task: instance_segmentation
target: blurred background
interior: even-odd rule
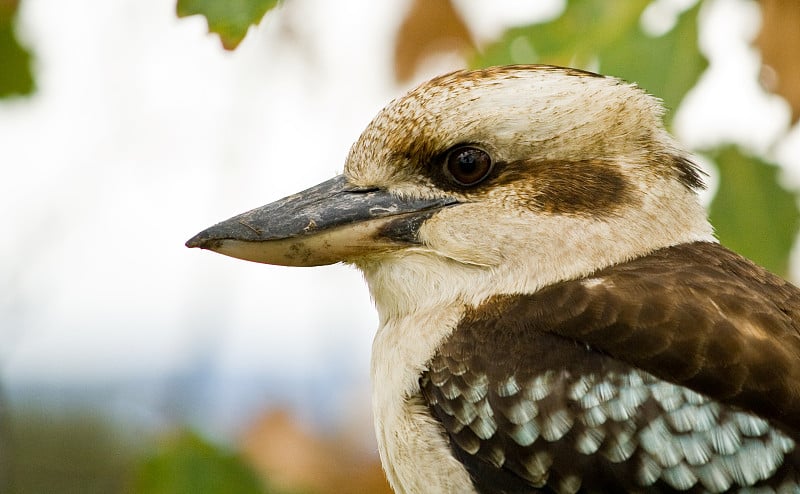
[[[703,197],[722,242],[791,280],[800,279],[794,247],[798,228],[797,192],[800,185],[800,4],[793,0],[492,0],[341,0],[238,0],[116,0],[0,0],[0,259],[0,493],[330,493],[387,492],[372,435],[368,374],[369,350],[377,319],[359,272],[343,266],[302,269],[257,265],[182,247],[186,239],[211,224],[315,184],[339,172],[350,145],[382,105],[428,77],[454,69],[511,63],[551,63],[599,71],[635,82],[665,101],[667,125],[707,169],[710,187]]]

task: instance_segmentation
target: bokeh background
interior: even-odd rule
[[[525,0],[341,0],[239,0],[115,0],[0,0],[0,419],[0,493],[307,493],[388,492],[378,462],[369,413],[368,352],[377,321],[360,274],[344,265],[303,270],[259,265],[183,248],[184,240],[215,222],[310,186],[339,172],[350,145],[381,106],[423,80],[451,69],[510,63],[553,63],[598,71],[636,82],[665,101],[667,124],[707,170],[710,187],[703,197],[723,242],[789,279],[800,279],[794,248],[798,226],[797,193],[800,181],[800,4],[793,0]]]

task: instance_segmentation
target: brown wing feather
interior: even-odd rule
[[[684,385],[720,401],[752,411],[795,430],[800,430],[800,289],[719,245],[711,243],[694,243],[665,248],[645,257],[599,271],[587,280],[575,280],[551,286],[529,296],[500,298],[493,301],[500,310],[499,317],[526,321],[532,330],[548,332],[586,343],[598,350],[671,382]]]
[[[631,489],[652,492],[719,492],[740,486],[796,488],[800,483],[800,452],[794,449],[800,437],[800,376],[799,289],[716,244],[698,243],[664,249],[643,258],[599,271],[588,279],[560,283],[530,295],[498,296],[469,311],[451,336],[442,345],[419,380],[423,396],[441,423],[456,457],[464,463],[480,493],[610,491]]]

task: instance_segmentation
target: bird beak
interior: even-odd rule
[[[382,189],[357,187],[350,184],[342,174],[304,191],[234,217],[206,229],[187,241],[186,246],[210,250],[233,257],[261,263],[291,266],[317,266],[352,260],[373,253],[398,249],[417,242],[417,231],[423,222],[438,210],[456,202],[453,198],[419,199],[398,197]]]

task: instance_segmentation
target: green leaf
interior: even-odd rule
[[[0,60],[2,64],[0,71],[0,98],[25,95],[32,93],[35,88],[31,67],[31,54],[17,41],[14,25],[14,21],[17,8],[17,1],[0,2]]]
[[[206,17],[210,31],[218,34],[225,49],[232,50],[236,48],[246,35],[250,25],[257,25],[268,11],[277,5],[278,0],[178,0],[177,7],[177,16],[182,17],[200,14]]]
[[[134,483],[132,491],[136,494],[226,494],[230,493],[245,494],[265,494],[265,490],[256,476],[237,456],[223,451],[202,439],[199,435],[189,432],[184,432],[167,444],[162,450],[142,464]]]
[[[575,67],[616,76],[639,85],[653,94],[663,99],[668,108],[675,109],[688,90],[696,84],[707,63],[697,47],[697,19],[698,5],[681,14],[672,30],[657,38],[644,32],[641,25],[641,16],[651,0],[629,0],[622,2],[610,2],[606,0],[570,0],[563,14],[553,21],[509,30],[498,43],[491,46],[473,61],[473,65],[481,67],[517,63],[540,63]]]
[[[708,65],[707,61],[698,48],[698,26],[697,17],[701,3],[681,14],[673,28],[667,33],[659,37],[652,37],[644,32],[638,23],[626,39],[619,39],[616,44],[609,45],[600,55],[601,71],[638,84],[649,92],[661,98],[672,116],[685,95],[697,82]]]
[[[480,66],[499,65],[521,63],[542,63],[588,69],[593,63],[599,54],[612,44],[618,44],[618,40],[626,38],[636,26],[645,7],[649,4],[650,0],[631,0],[611,2],[604,0],[570,0],[561,16],[552,21],[508,30],[500,41],[487,49],[473,64]]]
[[[719,188],[710,206],[710,217],[721,243],[772,271],[785,277],[788,272],[789,254],[800,226],[800,216],[795,195],[779,185],[779,168],[754,157],[745,155],[736,147],[728,146],[713,151],[707,155],[716,162],[720,173]]]

